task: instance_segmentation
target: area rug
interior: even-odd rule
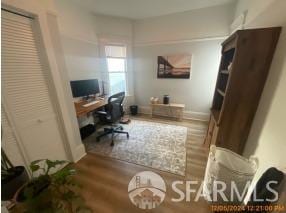
[[[100,142],[96,142],[96,136],[95,134],[85,140],[84,143],[88,152],[94,153],[129,162],[165,171],[184,176],[185,175],[186,161],[186,150],[187,128],[182,126],[178,126],[159,123],[137,120],[133,120],[129,125],[123,125],[125,130],[129,132],[129,139],[126,138],[126,135],[117,135],[114,141],[115,145],[111,148],[110,143],[110,136],[103,137]]]

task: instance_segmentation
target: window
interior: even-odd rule
[[[106,56],[108,73],[110,92],[111,95],[120,92],[124,92],[127,90],[126,77],[127,68],[126,53],[126,46],[115,46],[107,45],[109,46],[105,46],[105,52]]]

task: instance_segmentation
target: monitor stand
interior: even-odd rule
[[[89,95],[82,97],[83,102],[84,101],[88,101],[90,99]]]
[[[96,99],[96,95],[89,95],[85,96],[81,99],[84,101],[90,102],[95,100]]]

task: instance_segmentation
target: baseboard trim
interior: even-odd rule
[[[185,111],[183,115],[184,120],[185,119],[196,120],[205,121],[209,121],[210,115],[210,113],[197,112],[191,111]]]
[[[194,120],[205,121],[209,121],[209,119],[210,113],[199,112],[189,111],[184,111],[183,115],[183,119]],[[138,106],[139,110],[138,110],[140,114],[151,115],[151,108],[148,106]],[[156,113],[156,115],[164,116],[164,114]]]
[[[77,162],[86,155],[86,153],[85,148],[83,144],[81,144],[77,146],[75,151],[74,160],[75,164]]]

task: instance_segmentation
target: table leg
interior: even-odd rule
[[[183,109],[181,109],[180,112],[179,120],[182,121],[183,119]]]

